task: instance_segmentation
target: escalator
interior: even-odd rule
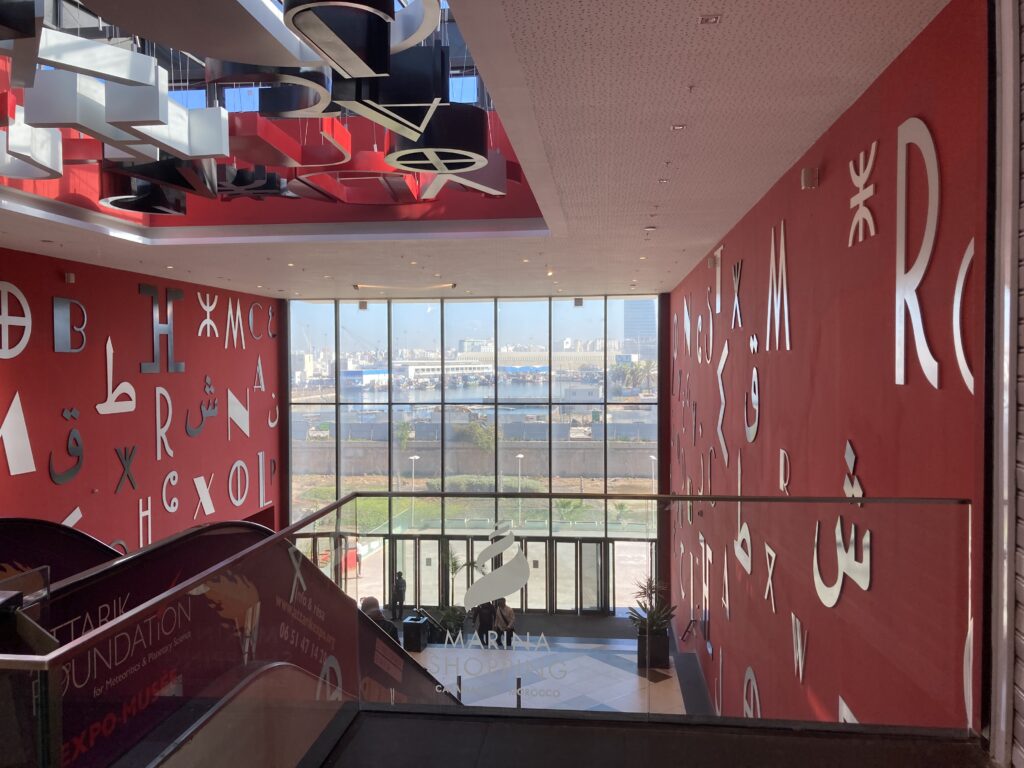
[[[197,526],[160,541],[136,552],[101,564],[67,578],[55,581],[51,586],[48,599],[43,604],[37,621],[63,645],[114,619],[183,582],[273,535],[271,530],[255,523],[236,521]]]
[[[18,518],[2,518],[0,522],[0,580],[39,568],[48,567],[50,581],[62,580],[120,557],[120,552],[87,534],[64,525],[41,520]]]
[[[364,702],[455,706],[459,703],[361,611],[320,569],[301,554],[290,537],[247,523],[227,523],[200,527],[53,584],[51,590],[26,610],[55,641],[56,650],[46,660],[53,673],[35,680],[0,670],[0,700],[26,702],[46,694],[56,728],[37,723],[22,703],[20,717],[0,721],[0,743],[15,744],[22,753],[31,754],[34,740],[52,763],[69,766],[158,765],[181,752],[190,742],[237,744],[238,712],[247,712],[258,721],[278,722],[263,710],[280,712],[276,696],[299,687],[304,705],[290,704],[283,709],[308,710],[308,725],[315,730],[347,708]],[[291,735],[269,726],[257,730],[270,749],[298,749]],[[288,680],[281,688],[268,680]]]

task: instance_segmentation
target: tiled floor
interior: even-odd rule
[[[462,676],[462,703],[472,706],[516,708],[517,678],[521,680],[522,708],[686,714],[673,662],[670,670],[652,670],[646,675],[636,667],[636,640],[546,637],[547,647],[539,646],[537,637],[531,637],[530,648],[518,646],[513,650],[490,648],[431,645],[413,657],[455,694],[457,687],[457,677]]]

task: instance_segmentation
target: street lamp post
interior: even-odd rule
[[[416,461],[420,459],[420,455],[413,455],[409,457],[412,465],[411,474],[411,488],[414,493],[416,491],[415,484],[415,473]],[[415,505],[416,499],[413,495],[411,502],[411,510],[412,524],[415,525]]]
[[[522,487],[521,483],[522,479],[522,461],[525,455],[519,452],[516,456],[517,462],[517,472],[518,480],[517,493],[522,494]],[[519,526],[522,527],[522,500],[521,495],[517,501],[518,509]]]

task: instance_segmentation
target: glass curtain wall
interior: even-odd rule
[[[657,297],[650,296],[570,298],[291,302],[290,379],[292,516],[295,520],[352,491],[542,492],[632,494],[652,492],[657,486]],[[359,505],[359,530],[369,537],[398,533],[485,534],[499,521],[507,521],[522,536],[655,538],[654,505],[576,500],[448,501],[443,508],[439,499],[362,499]]]

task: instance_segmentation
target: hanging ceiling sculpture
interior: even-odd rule
[[[159,215],[185,215],[189,196],[221,199],[309,199],[355,205],[403,205],[434,201],[448,185],[490,196],[505,196],[509,179],[520,181],[519,168],[491,143],[490,113],[475,105],[450,102],[451,58],[441,36],[441,0],[412,0],[396,10],[393,0],[286,0],[279,10],[241,0],[203,0],[203,11],[222,28],[248,30],[256,44],[251,52],[234,42],[222,45],[203,28],[189,37],[188,10],[177,3],[89,1],[85,5],[120,35],[144,32],[146,40],[124,37],[122,46],[45,27],[43,0],[0,0],[0,55],[11,59],[6,142],[0,142],[0,174],[12,179],[56,179],[63,173],[62,140],[82,143],[71,131],[78,131],[102,143],[102,158],[91,159],[85,149],[76,146],[75,162],[102,162],[102,205],[113,209]],[[228,87],[255,88],[254,110],[230,112],[220,104]],[[186,107],[175,96],[175,88],[192,90],[207,105]],[[188,59],[174,74],[175,62]]]

